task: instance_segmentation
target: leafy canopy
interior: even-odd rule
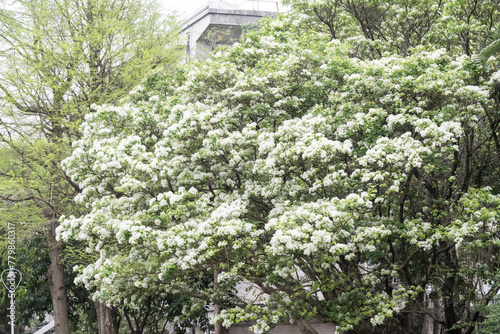
[[[287,316],[294,320],[314,318],[357,333],[377,329],[409,331],[422,312],[434,316],[449,333],[467,333],[479,316],[473,302],[488,303],[500,288],[494,252],[498,251],[497,225],[500,217],[499,175],[498,162],[500,150],[498,100],[495,90],[499,75],[493,61],[480,68],[462,48],[447,48],[447,43],[421,46],[423,39],[412,39],[407,49],[360,35],[364,30],[346,8],[351,3],[385,7],[385,1],[291,1],[299,10],[263,23],[261,31],[248,33],[236,47],[217,50],[207,62],[187,65],[171,75],[157,70],[132,92],[124,106],[99,106],[85,118],[81,140],[75,142],[73,154],[62,163],[65,170],[83,190],[75,199],[90,210],[87,215],[63,217],[58,233],[61,240],[85,240],[89,251],[100,251],[100,259],[81,270],[78,280],[98,290],[94,296],[116,303],[123,299],[132,306],[146,294],[185,291],[197,298],[223,305],[224,325],[255,319],[254,332],[266,332]],[[333,35],[330,27],[319,17],[318,8],[333,11],[336,3],[343,6],[332,19],[348,22],[343,35]],[[436,11],[437,18],[417,24],[418,29],[442,27],[447,18]],[[200,284],[214,269],[220,272],[217,287]],[[402,18],[386,15],[381,28],[388,29]],[[433,3],[430,8],[451,8],[452,1]],[[489,283],[490,291],[477,291],[476,286]],[[400,9],[404,3],[395,0],[387,3]],[[454,29],[445,27],[446,36],[456,36]],[[490,29],[471,25],[467,31]],[[247,293],[233,294],[235,286]],[[369,40],[367,49],[359,40]]]
[[[51,236],[50,227],[56,227],[61,214],[77,214],[85,212],[82,206],[75,205],[72,199],[79,189],[61,169],[60,162],[69,155],[72,141],[80,136],[78,128],[92,103],[118,103],[151,69],[159,67],[169,70],[177,64],[180,52],[177,48],[177,25],[174,17],[161,15],[156,0],[68,0],[62,1],[42,0],[38,1],[20,0],[15,2],[15,10],[0,10],[0,154],[0,212],[1,230],[6,232],[8,222],[16,227],[17,247],[16,257],[21,263],[19,269],[27,270],[25,266],[38,260],[39,266],[30,274],[26,274],[26,287],[22,296],[26,311],[23,315],[23,321],[37,312],[41,313],[51,308],[47,303],[48,285],[40,284],[47,281],[47,275],[39,276],[43,270],[57,271],[59,279],[53,292],[61,294],[52,298],[57,330],[67,332],[65,287],[75,288],[73,284],[63,279],[62,246],[55,241],[55,231]],[[45,251],[39,251],[44,246],[52,250],[51,268],[46,266]],[[85,305],[86,293],[80,289],[77,293],[80,305]],[[6,246],[2,238],[0,246],[7,260]],[[48,240],[38,237],[40,233],[46,234]],[[25,291],[37,288],[31,296]],[[29,254],[22,253],[23,248],[28,249]],[[67,268],[66,274],[71,275],[71,270]],[[70,300],[70,311],[74,305]],[[85,306],[79,311],[87,311]],[[63,323],[61,330],[58,323]]]

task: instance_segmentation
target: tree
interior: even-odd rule
[[[491,35],[488,40],[486,40],[484,44],[486,44],[481,47],[479,52],[478,53],[475,57],[480,64],[483,65],[488,61],[490,57],[491,57],[500,51],[500,32],[497,31],[496,33]]]
[[[500,290],[498,266],[500,203],[499,137],[500,121],[497,86],[499,74],[494,61],[480,67],[462,46],[451,47],[441,38],[431,45],[420,45],[426,38],[402,40],[411,42],[404,53],[390,39],[362,50],[359,42],[363,20],[347,16],[347,9],[340,17],[351,25],[342,27],[345,40],[332,39],[331,28],[316,16],[314,5],[334,2],[312,2],[308,16],[296,11],[264,23],[260,33],[248,33],[237,47],[216,50],[207,63],[190,64],[172,74],[157,72],[149,76],[122,107],[99,106],[83,125],[83,137],[75,143],[72,155],[62,163],[66,171],[83,190],[76,202],[93,204],[86,216],[64,216],[57,233],[62,240],[85,240],[101,257],[83,270],[78,279],[90,288],[99,287],[98,297],[116,303],[126,297],[132,306],[133,300],[144,294],[180,291],[221,306],[224,325],[255,319],[254,332],[263,333],[288,317],[304,333],[315,333],[307,320],[312,318],[333,323],[348,333],[425,333],[422,317],[450,334],[471,334],[485,307]],[[442,25],[446,17],[421,18],[431,32],[441,31],[448,37],[455,33]],[[366,25],[377,35],[400,21],[387,16]],[[218,272],[219,284],[204,287],[197,282]],[[248,286],[246,294],[234,294],[235,286]],[[474,26],[475,31],[491,32],[491,26]],[[451,9],[452,1],[432,4]],[[400,8],[407,2],[393,1],[389,5]],[[365,1],[374,6],[387,2]]]
[[[299,12],[309,14],[301,16],[299,20],[304,26],[313,27],[329,35],[334,39],[348,40],[353,47],[351,51],[353,56],[368,59],[379,58],[386,52],[395,53],[405,56],[409,55],[412,48],[419,45],[426,45],[430,47],[445,48],[452,52],[462,52],[470,56],[476,45],[492,37],[499,22],[499,1],[451,0],[401,0],[389,1],[367,0],[329,0],[321,1],[293,0],[285,0],[284,3],[289,4]]]
[[[0,246],[2,263],[1,270],[9,269],[12,265],[25,274],[24,278],[16,291],[17,310],[16,315],[16,326],[26,321],[25,312],[46,310],[51,307],[44,302],[51,299],[48,289],[39,289],[31,291],[29,300],[25,300],[21,296],[25,295],[26,291],[25,287],[27,281],[31,281],[36,287],[40,284],[39,269],[47,269],[45,252],[32,251],[31,255],[38,257],[32,264],[29,274],[23,269],[24,259],[20,259],[27,254],[22,251],[24,241],[34,233],[34,227],[43,224],[42,211],[30,200],[16,200],[27,196],[25,191],[26,184],[22,181],[26,171],[16,158],[12,151],[5,147],[0,147],[0,188],[4,194],[11,194],[9,200],[3,200],[0,209],[0,228],[5,239],[0,240]],[[6,290],[3,295],[2,312],[4,332],[10,331],[10,301]],[[9,246],[7,237],[15,228],[15,244]],[[34,313],[30,313],[29,319],[33,318]],[[31,183],[30,186],[34,188],[37,184]]]
[[[83,212],[84,206],[76,207],[70,200],[81,189],[60,169],[60,162],[70,151],[71,142],[80,136],[78,126],[92,103],[116,103],[152,69],[157,67],[172,68],[179,58],[179,51],[176,46],[177,27],[172,17],[165,18],[159,14],[157,2],[128,0],[112,1],[105,0],[31,1],[21,1],[16,3],[19,10],[12,20],[1,21],[0,34],[2,49],[0,55],[3,66],[0,72],[2,108],[0,139],[17,158],[25,173],[21,175],[6,174],[1,176],[19,181],[25,187],[21,194],[2,189],[1,199],[7,202],[33,201],[42,212],[45,222],[50,225],[49,242],[51,253],[51,265],[48,274],[57,333],[69,333],[68,322],[64,266],[62,262],[63,245],[55,240],[55,232],[60,214]]]
[[[478,332],[482,334],[491,334],[496,333],[500,330],[499,313],[499,308],[496,299],[494,304],[488,306],[487,309],[485,313],[485,319],[481,324]]]

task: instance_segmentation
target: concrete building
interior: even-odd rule
[[[182,25],[182,30],[181,34],[186,51],[186,61],[199,60],[206,59],[210,53],[219,45],[230,45],[239,40],[242,33],[241,25],[261,19],[263,17],[276,15],[280,10],[280,6],[279,1],[265,0],[246,0],[234,1],[230,0],[216,1],[208,1],[208,2],[195,12],[188,16]]]

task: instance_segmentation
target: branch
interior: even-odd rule
[[[22,198],[11,198],[12,195],[5,196],[1,195],[0,196],[0,200],[2,200],[12,202],[22,202],[31,200],[35,199],[34,196],[29,196]]]

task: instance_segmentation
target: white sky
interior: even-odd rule
[[[170,10],[176,10],[179,14],[182,19],[199,8],[203,5],[209,1],[207,0],[162,0],[165,7]]]
[[[181,20],[185,18],[190,14],[194,12],[208,2],[208,0],[158,0],[163,3],[164,7],[168,10],[173,10],[177,11]],[[240,1],[247,2],[250,0],[222,0],[225,2],[238,2]],[[263,0],[263,2],[269,2],[273,0]],[[282,6],[280,4],[280,11],[282,10]],[[216,1],[218,0],[211,0]]]
[[[190,14],[194,13],[198,9],[210,1],[208,0],[158,0],[166,10],[167,14],[172,11],[176,11],[181,21],[186,18]],[[15,0],[0,0],[1,8],[15,9]],[[272,2],[277,1],[282,2],[279,0],[261,0],[261,8],[269,8],[269,6],[273,7]],[[254,1],[258,2],[260,0],[210,0],[211,1],[236,2],[234,3],[242,2],[249,3],[250,1]],[[287,8],[280,4],[280,12]]]

